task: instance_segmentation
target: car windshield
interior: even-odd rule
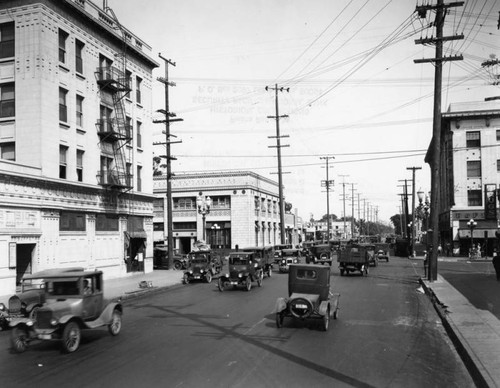
[[[282,256],[285,257],[294,257],[298,255],[298,251],[282,251]]]
[[[65,280],[58,281],[54,280],[55,281],[46,281],[46,290],[48,295],[58,296],[63,295],[79,295],[78,282],[77,280],[73,280],[69,281]]]
[[[229,264],[234,265],[247,265],[248,263],[248,259],[247,257],[235,256],[231,256],[229,259]]]
[[[22,292],[25,292],[31,290],[38,290],[42,288],[43,288],[43,283],[42,279],[27,279],[22,281]]]
[[[206,258],[202,257],[195,257],[192,261],[193,264],[204,264],[208,262],[208,260]]]

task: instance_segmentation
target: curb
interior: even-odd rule
[[[142,297],[152,295],[169,290],[179,288],[184,285],[181,283],[176,283],[169,285],[163,286],[159,286],[146,288],[131,292],[122,294],[122,295],[109,298],[110,301],[115,301],[120,300],[122,304],[126,304]]]
[[[419,278],[419,282],[425,290],[426,295],[428,295],[435,309],[441,320],[446,331],[454,346],[472,378],[477,388],[489,388],[494,386],[488,383],[481,371],[482,369],[480,362],[477,362],[476,357],[467,342],[462,340],[463,337],[452,319],[448,319],[446,309],[445,307],[434,292],[425,282],[422,278]]]

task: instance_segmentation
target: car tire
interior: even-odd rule
[[[252,287],[252,281],[249,275],[246,279],[245,286],[246,291],[250,291]]]
[[[36,322],[37,315],[38,311],[40,308],[40,306],[36,306],[30,311],[29,316],[29,317],[31,320]]]
[[[296,318],[301,319],[309,317],[312,313],[314,309],[312,304],[310,300],[306,298],[302,297],[298,297],[298,298],[293,299],[289,302],[288,307],[289,305],[289,311],[292,315],[292,316]],[[297,312],[295,307],[297,304],[301,304],[307,306],[305,310],[305,311],[304,315]],[[303,310],[302,307],[301,309],[297,309],[299,310]]]
[[[77,322],[73,321],[69,321],[65,326],[63,330],[62,339],[62,345],[64,353],[70,353],[75,352],[78,348],[80,344],[81,336],[81,330]]]
[[[339,308],[336,308],[333,314],[333,317],[335,320],[339,318]]]
[[[225,286],[224,282],[222,278],[219,278],[218,281],[218,288],[220,292],[223,292],[225,287]]]
[[[210,271],[208,271],[205,276],[205,280],[207,283],[211,283],[212,279],[212,275]]]
[[[109,332],[112,336],[116,336],[120,333],[122,325],[122,312],[116,308],[115,308],[112,314],[111,322],[108,326],[108,330]]]
[[[12,329],[11,336],[11,346],[13,350],[17,353],[23,353],[27,349],[29,342],[29,333],[26,327],[22,326],[17,326]]]
[[[325,314],[322,318],[322,327],[323,331],[327,331],[329,327],[330,317],[330,308],[329,305]]]
[[[189,284],[189,276],[186,274],[184,274],[183,279],[183,284]]]
[[[283,326],[284,316],[283,312],[280,312],[276,313],[276,324],[277,328],[282,328]]]
[[[181,270],[182,268],[182,263],[179,261],[174,261],[174,269],[177,270]]]
[[[257,283],[258,287],[262,287],[263,278],[264,276],[263,271],[259,271],[261,272],[257,275]]]
[[[271,266],[269,266],[268,271],[267,273],[268,277],[272,277],[272,274],[273,270]]]

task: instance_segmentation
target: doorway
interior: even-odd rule
[[[188,254],[191,250],[191,238],[189,237],[180,237],[179,240],[179,246],[178,253],[181,254]]]
[[[16,248],[16,285],[19,285],[23,276],[27,274],[31,274],[33,270],[32,265],[36,244],[25,244],[17,243]]]

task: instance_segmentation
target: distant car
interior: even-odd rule
[[[299,249],[292,248],[294,249],[283,249],[281,252],[281,258],[279,264],[279,271],[282,272],[288,272],[289,266],[292,264],[296,264],[301,263],[302,257],[302,251]]]
[[[259,263],[259,268],[263,270],[264,274],[267,274],[270,278],[272,275],[274,259],[274,250],[273,246],[265,246],[263,247],[250,247],[240,248],[240,251],[250,252],[254,253],[255,260]]]
[[[283,249],[291,249],[293,245],[289,244],[278,244],[273,246],[274,252],[274,260],[275,264],[279,264]]]
[[[309,249],[310,253],[308,257],[308,263],[321,264],[327,264],[332,265],[333,256],[333,252],[331,248],[330,244],[318,244],[310,247]]]
[[[388,253],[383,250],[379,249],[376,254],[378,261],[383,260],[385,260],[387,262],[389,261],[389,257]]]
[[[378,261],[383,260],[387,262],[389,261],[389,254],[390,244],[386,243],[376,243],[375,246],[376,255],[378,259]]]
[[[99,327],[106,326],[112,336],[117,336],[121,330],[123,308],[120,302],[112,302],[105,304],[103,296],[103,280],[101,271],[85,271],[72,268],[67,270],[49,270],[25,276],[25,280],[38,281],[44,292],[44,304],[38,308],[34,316],[17,318],[10,320],[11,334],[11,346],[13,350],[20,353],[26,350],[30,342],[34,340],[61,340],[63,352],[70,353],[76,351],[80,345],[82,329],[94,329]]]
[[[154,247],[153,263],[154,269],[168,268],[169,263],[168,260],[168,246],[164,244],[159,244]],[[179,270],[186,269],[188,266],[188,259],[187,255],[183,254],[179,254],[177,248],[173,252],[173,260],[172,264],[174,269]]]
[[[219,258],[211,250],[205,250],[201,251],[194,251],[189,254],[189,267],[185,271],[183,277],[183,283],[187,284],[194,280],[203,280],[208,283],[210,283],[215,275],[219,274],[222,268],[222,265]]]
[[[262,287],[263,271],[256,260],[253,252],[234,252],[229,254],[228,261],[228,271],[220,275],[218,282],[218,287],[221,292],[232,285],[234,289],[238,286],[244,286],[247,291],[250,291],[252,287],[252,282],[257,282],[258,287]]]
[[[324,331],[328,330],[331,315],[336,320],[339,315],[339,294],[333,294],[330,289],[330,268],[322,265],[300,264],[294,264],[289,266],[288,285],[288,298],[281,297],[277,299],[276,306],[276,324],[278,328],[282,328],[285,317],[291,317],[298,320],[304,320],[312,318],[321,319],[322,327]]]

